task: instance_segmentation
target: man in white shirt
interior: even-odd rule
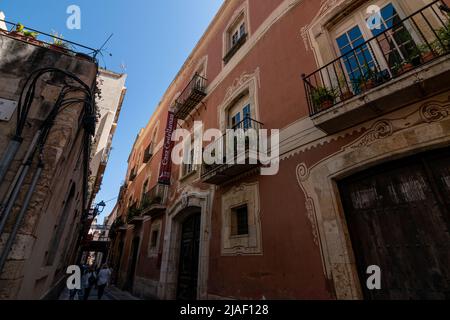
[[[104,293],[104,291],[106,287],[109,283],[111,275],[111,271],[106,264],[104,264],[98,273],[97,278],[98,298],[98,300],[101,300]]]

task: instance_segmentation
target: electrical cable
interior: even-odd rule
[[[93,92],[95,90],[88,87],[83,81],[73,74],[56,68],[44,68],[34,72],[28,77],[20,95],[17,111],[17,117],[16,138],[21,136],[35,95],[36,85],[40,77],[47,73],[52,72],[60,73],[81,85],[81,87],[66,84],[62,89],[54,106],[42,124],[35,137],[38,140],[36,145],[31,145],[27,156],[16,175],[16,177],[10,187],[11,192],[7,198],[5,204],[1,207],[7,209],[0,215],[0,235],[2,234],[5,226],[23,183],[31,165],[36,151],[39,150],[39,163],[37,169],[33,178],[33,182],[26,195],[26,200],[22,205],[21,211],[15,221],[14,227],[7,240],[7,245],[2,248],[0,256],[0,273],[3,268],[4,264],[15,239],[16,235],[28,206],[33,193],[43,169],[44,165],[42,161],[43,157],[43,149],[58,114],[63,110],[76,103],[83,103],[83,109],[80,116],[83,116],[84,138],[84,161],[89,160],[91,136],[95,130],[95,100]],[[67,93],[80,91],[86,94],[86,99],[74,98],[64,99]],[[85,163],[83,175],[83,187],[86,192],[87,171]],[[10,163],[3,163],[2,159],[2,170],[9,167]],[[83,198],[83,209],[86,201]]]

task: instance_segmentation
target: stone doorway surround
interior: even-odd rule
[[[351,130],[359,130],[363,127],[370,128],[361,137],[310,167],[303,163],[298,164],[296,171],[298,183],[305,195],[306,201],[307,216],[311,223],[314,240],[321,252],[324,273],[334,287],[334,291],[336,299],[362,299],[361,282],[357,274],[356,264],[336,181],[380,164],[430,150],[450,146],[450,98],[448,94],[424,102],[400,109],[382,118],[369,122]],[[333,138],[327,136],[326,141]]]
[[[192,191],[183,193],[181,197],[167,210],[167,215],[165,227],[160,280],[158,288],[158,298],[164,300],[175,300],[177,292],[178,272],[182,225],[183,220],[191,214],[195,212],[201,212],[199,255],[198,278],[197,299],[204,300],[208,298],[207,289],[209,258],[209,251],[211,228],[212,197],[210,192],[200,192]]]

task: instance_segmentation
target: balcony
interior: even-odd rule
[[[206,95],[206,90],[207,80],[200,75],[196,73],[192,79],[183,91],[178,98],[175,103],[175,115],[177,119],[185,120],[190,113],[203,99]]]
[[[138,203],[133,203],[128,209],[127,220],[127,224],[132,225],[137,225],[143,222],[142,211],[142,209],[136,204]]]
[[[449,16],[445,13],[440,1],[434,1],[404,19],[396,21],[387,29],[347,52],[338,58],[309,75],[303,76],[310,116],[316,126],[329,133],[334,133],[379,116],[402,106],[422,100],[426,97],[436,94],[448,88],[448,80],[450,76],[450,63],[448,56],[450,49],[450,29]]]
[[[212,164],[203,164],[202,168],[201,177],[203,182],[216,185],[220,185],[240,176],[244,173],[249,173],[261,166],[261,164],[258,160],[259,140],[259,129],[262,129],[263,124],[250,118],[246,118],[230,130],[228,135],[226,134],[206,147],[206,152],[216,158],[216,162]]]
[[[166,207],[166,203],[168,191],[168,186],[160,184],[158,184],[144,195],[141,205],[142,214],[153,217],[165,212]]]
[[[94,62],[97,62],[96,58],[100,51],[80,44],[75,42],[63,39],[61,35],[56,34],[50,34],[27,27],[24,26],[19,23],[15,23],[0,19],[0,22],[4,23],[9,30],[4,30],[0,29],[0,35],[2,35],[22,42],[41,47],[57,52]]]

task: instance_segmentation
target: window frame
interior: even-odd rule
[[[367,19],[371,16],[366,11],[367,5],[374,5],[379,6],[381,10],[391,3],[393,5],[400,19],[403,19],[408,15],[401,2],[397,0],[376,0],[368,3],[355,9],[344,19],[328,29],[328,36],[336,58],[343,56],[338,45],[337,40],[339,38],[350,31],[354,27],[358,26],[362,34],[364,41],[365,42],[375,36],[367,25]],[[393,68],[389,66],[380,44],[377,43],[371,46],[370,50],[373,58],[379,65],[380,70],[388,70]],[[415,28],[407,22],[404,25],[415,43],[418,45],[422,44]],[[344,65],[344,75],[349,82],[351,82],[350,74]]]
[[[162,226],[161,220],[155,220],[151,225],[149,233],[148,245],[147,250],[147,254],[148,258],[154,258],[158,256],[160,248],[161,242],[162,230],[161,226]],[[153,246],[153,232],[157,232],[156,246]]]
[[[222,68],[229,63],[237,53],[240,49],[247,41],[251,33],[249,11],[249,4],[247,0],[236,10],[230,18],[229,22],[224,29],[223,36]],[[238,36],[234,44],[233,43],[233,37],[236,33],[236,31]],[[243,24],[245,32],[243,34],[241,28]]]
[[[255,112],[251,101],[249,92],[246,92],[233,101],[227,110],[227,129],[233,129],[237,125],[242,122],[245,118],[245,109],[248,108],[249,112],[249,118],[254,119]],[[233,124],[233,119],[239,114],[239,121]]]

